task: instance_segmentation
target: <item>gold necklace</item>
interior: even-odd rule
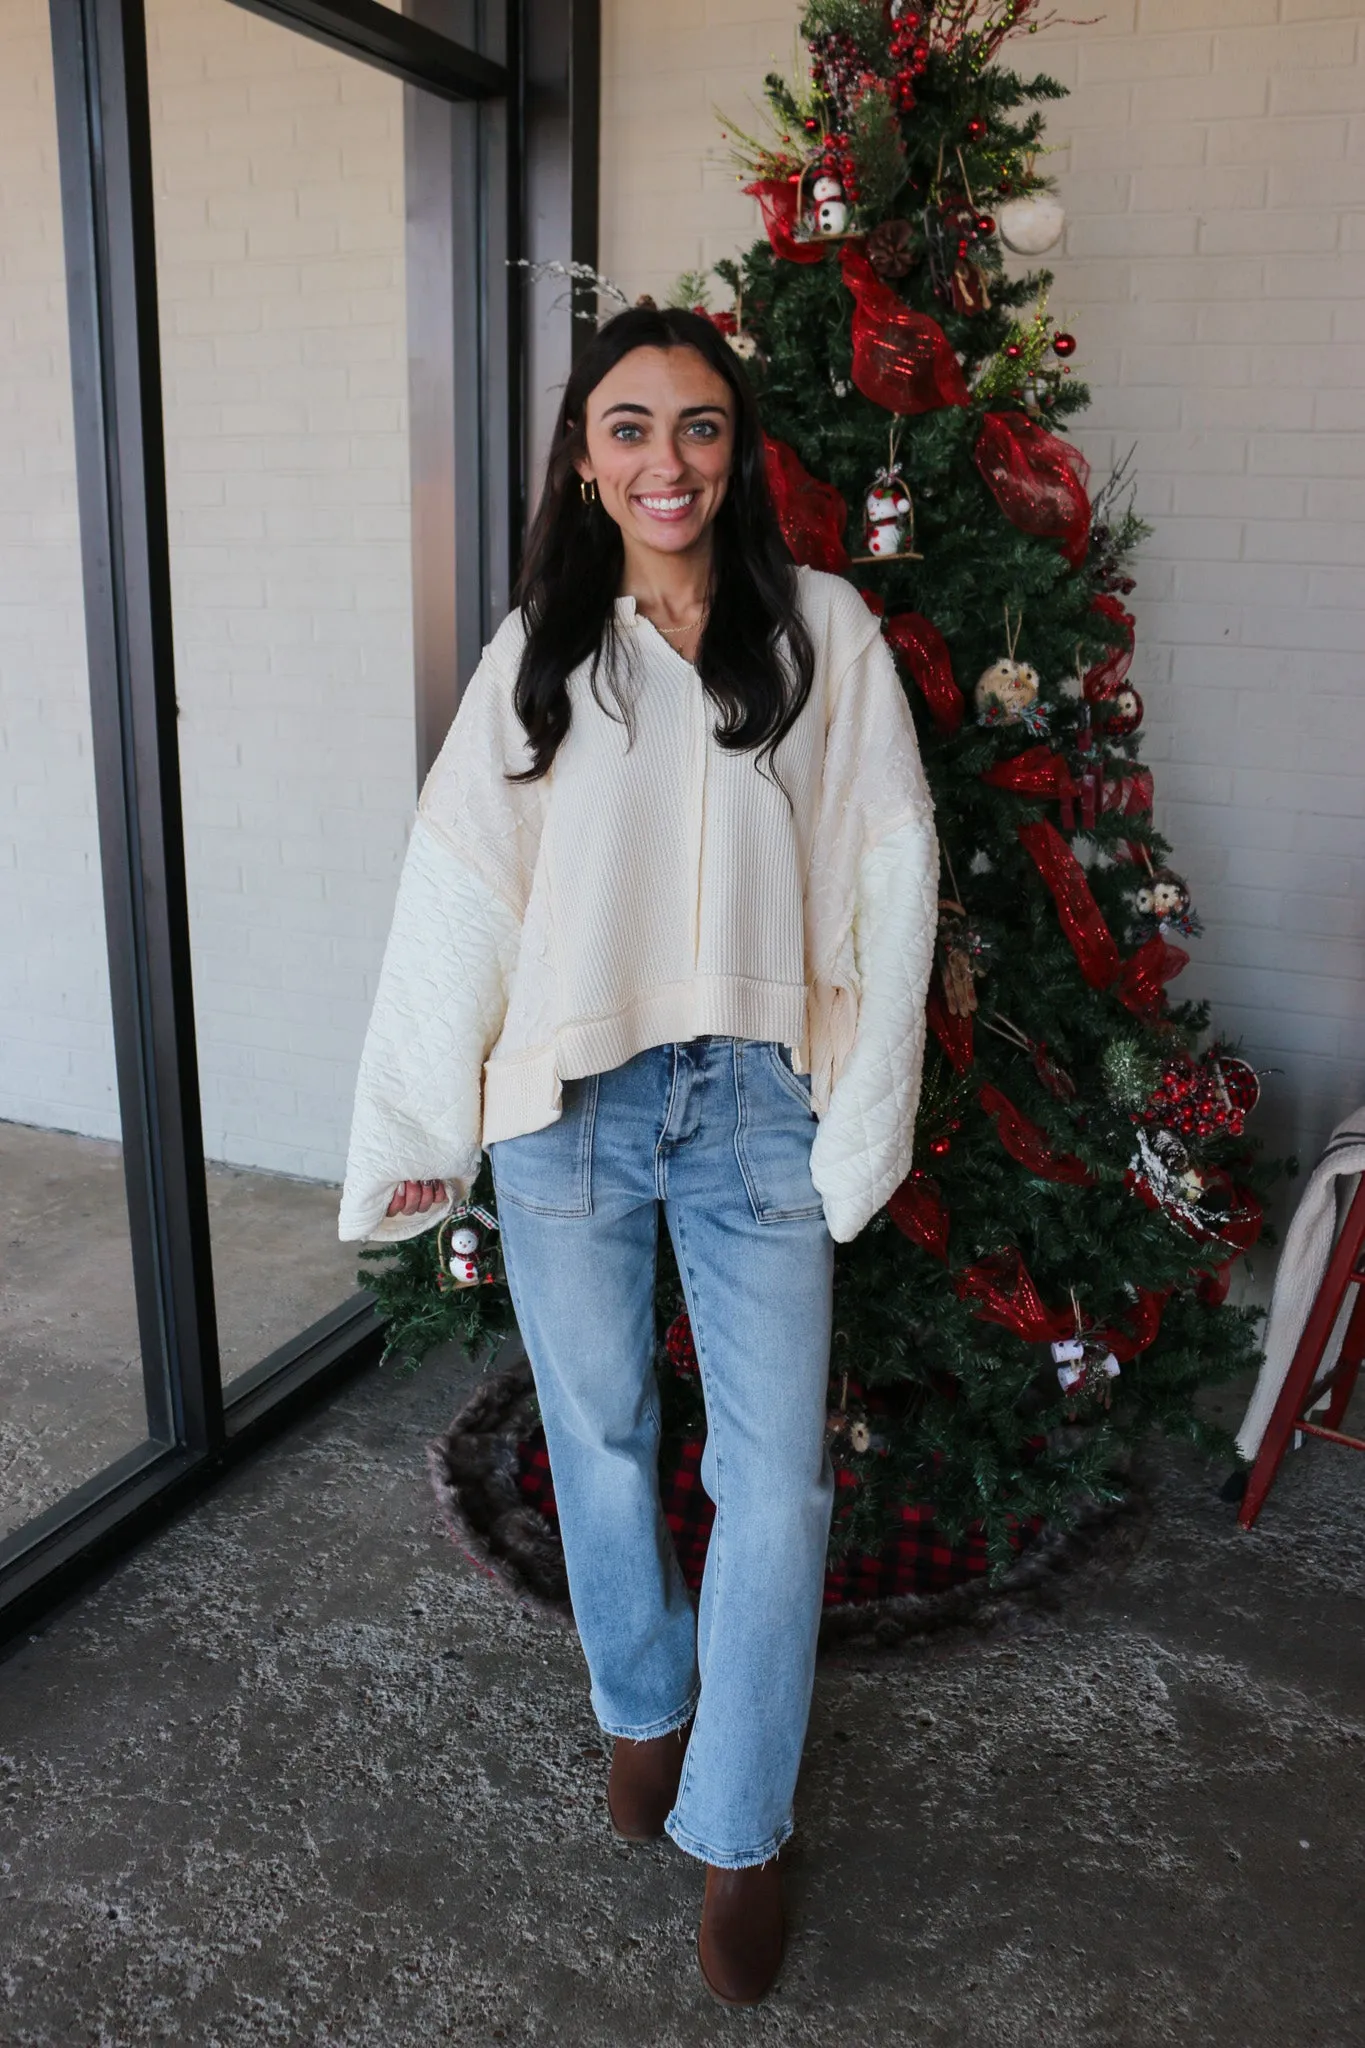
[[[655,626],[655,630],[665,637],[674,637],[683,635],[696,629],[702,625],[709,614],[709,607],[703,607],[699,612],[698,618],[685,625],[674,628],[666,628]]]

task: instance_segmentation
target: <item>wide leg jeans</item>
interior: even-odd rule
[[[709,1863],[737,1869],[769,1860],[792,1831],[792,1800],[809,1712],[833,1486],[825,1439],[834,1250],[808,1164],[816,1127],[808,1086],[776,1043],[711,1036],[650,1048],[612,1071],[564,1082],[562,1118],[541,1130],[490,1145],[508,1282],[535,1378],[552,1468],[573,1610],[590,1675],[592,1705],[607,1734],[642,1740],[695,1721],[668,1833],[683,1850]],[[660,1418],[654,1356],[654,1290],[661,1203],[683,1281],[705,1396],[709,1431],[700,1474],[716,1512],[696,1619],[661,1510],[657,1470]]]

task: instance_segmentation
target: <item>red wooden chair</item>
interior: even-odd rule
[[[1301,1432],[1365,1452],[1365,1440],[1340,1430],[1365,1354],[1365,1174],[1350,1205],[1246,1485],[1238,1520],[1248,1530],[1254,1523],[1294,1433]],[[1350,1288],[1358,1289],[1336,1364],[1319,1379],[1322,1357]],[[1322,1423],[1308,1420],[1306,1412],[1330,1387],[1331,1397]]]

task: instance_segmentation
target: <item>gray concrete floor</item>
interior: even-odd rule
[[[0,1537],[21,1525],[146,1439],[146,1415],[133,1290],[121,1145],[0,1121]],[[337,1188],[212,1163],[207,1170],[211,1233],[224,1379],[233,1378],[356,1292],[357,1249],[336,1239]]]
[[[375,1371],[265,1453],[0,1664],[0,2039],[11,2048],[272,2043],[387,2048],[434,2043],[690,2048],[742,2039],[775,2044],[953,2044],[953,2048],[1141,2048],[1168,2043],[1360,2048],[1365,2032],[1360,1942],[1365,1858],[1365,1459],[1316,1444],[1292,1459],[1254,1533],[1240,1532],[1211,1472],[1179,1452],[1160,1455],[1154,1530],[1138,1559],[1087,1602],[1007,1636],[947,1639],[891,1661],[822,1664],[800,1794],[789,1959],[773,2000],[749,2015],[718,2011],[699,1985],[693,1950],[700,1872],[669,1846],[629,1848],[609,1836],[603,1805],[606,1750],[590,1716],[577,1643],[512,1606],[440,1534],[423,1471],[423,1442],[446,1422],[472,1372],[448,1352],[413,1373]]]

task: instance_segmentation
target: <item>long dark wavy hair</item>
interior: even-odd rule
[[[567,380],[548,460],[544,491],[531,531],[516,594],[523,610],[527,634],[513,700],[533,755],[533,765],[510,780],[533,781],[547,773],[572,720],[567,678],[580,665],[591,660],[591,686],[599,704],[598,676],[605,673],[617,715],[631,732],[629,707],[619,688],[620,654],[615,622],[625,552],[619,528],[598,502],[584,503],[576,463],[586,454],[585,421],[587,397],[617,363],[637,348],[693,348],[725,382],[734,400],[734,455],[726,494],[715,519],[710,607],[695,664],[706,693],[721,709],[714,736],[726,748],[772,754],[808,699],[813,679],[815,652],[797,604],[796,570],[782,537],[766,482],[762,434],[755,397],[734,352],[710,320],[688,310],[642,306],[624,310],[605,323],[584,349]]]

